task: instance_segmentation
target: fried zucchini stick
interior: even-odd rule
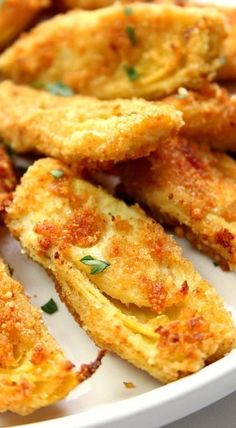
[[[34,150],[60,159],[70,163],[90,164],[95,163],[117,162],[123,159],[137,158],[148,154],[155,149],[160,141],[176,134],[183,123],[182,114],[172,107],[159,103],[152,103],[140,99],[126,100],[102,101],[92,98],[77,96],[66,98],[52,95],[42,91],[12,84],[4,81],[0,86],[0,133],[3,140],[17,152],[23,153]]]
[[[182,257],[181,251],[172,238],[165,234],[162,227],[146,216],[138,206],[131,207],[109,195],[103,190],[72,175],[71,170],[58,161],[51,159],[42,159],[28,169],[16,191],[12,205],[8,209],[7,224],[14,236],[18,239],[29,256],[43,266],[55,279],[58,292],[74,316],[98,345],[119,355],[163,382],[169,382],[196,371],[208,363],[220,358],[235,346],[235,329],[230,316],[214,289],[195,271],[191,263]]]
[[[48,331],[42,320],[40,313],[36,308],[32,306],[28,298],[24,293],[23,286],[10,277],[8,269],[1,258],[0,260],[0,383],[0,412],[11,411],[22,415],[26,415],[40,408],[51,404],[63,398],[81,382],[90,376],[100,364],[102,352],[95,362],[90,365],[82,365],[77,373],[73,368],[73,364],[65,359],[62,351]]]
[[[3,0],[0,4],[0,51],[4,48],[20,33],[28,26],[39,12],[50,5],[50,0]]]
[[[205,143],[217,150],[224,151],[236,151],[236,95],[230,95],[226,89],[215,84],[203,87],[200,92],[187,91],[165,98],[163,101],[173,106],[182,112],[185,124],[181,129],[180,134],[185,137],[192,139],[200,143]]]
[[[149,207],[154,214],[158,214],[164,223],[178,226],[176,230],[187,237],[198,249],[202,250],[211,256],[225,269],[236,270],[236,164],[234,160],[223,154],[211,152],[206,146],[200,146],[185,139],[178,138],[160,146],[156,152],[148,158],[132,163],[128,163],[121,167],[122,180],[125,191],[128,195]]]
[[[222,15],[214,9],[200,8],[181,8],[177,6],[136,3],[127,8],[119,4],[95,11],[76,10],[56,17],[40,25],[18,41],[0,57],[0,75],[18,82],[31,84],[37,82],[44,84],[60,81],[68,85],[76,92],[104,99],[139,97],[150,99],[164,96],[176,91],[181,86],[195,89],[201,87],[204,82],[213,78],[220,64],[221,50],[225,36],[225,23]]]

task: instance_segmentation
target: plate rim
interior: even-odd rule
[[[198,372],[176,381],[136,396],[115,402],[95,406],[91,409],[74,414],[48,420],[15,426],[18,428],[68,428],[119,428],[123,426],[124,421],[131,423],[135,421],[136,428],[141,428],[143,419],[146,419],[145,428],[153,427],[157,428],[199,410],[228,395],[236,390],[236,348],[226,356],[208,366],[203,368]],[[187,403],[184,411],[180,406]],[[147,414],[151,425],[149,425],[146,418]],[[158,414],[159,419],[156,418]]]

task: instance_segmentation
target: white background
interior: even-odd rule
[[[178,421],[171,424],[166,425],[165,428],[236,428],[236,392],[222,400],[204,409]]]

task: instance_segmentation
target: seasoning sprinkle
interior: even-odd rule
[[[51,175],[55,178],[58,179],[64,176],[64,171],[62,170],[56,169],[51,171]]]
[[[129,65],[125,65],[124,68],[128,77],[130,81],[136,81],[139,77],[139,75],[136,69],[133,67]]]
[[[90,274],[95,275],[95,274],[103,272],[109,265],[110,267],[110,263],[108,262],[96,259],[89,255],[88,255],[79,260],[84,264],[89,266],[93,266],[90,272]]]
[[[133,382],[128,382],[124,381],[123,383],[124,385],[127,389],[131,389],[135,388],[135,384],[134,386]]]
[[[46,313],[50,315],[51,315],[58,311],[58,307],[55,301],[51,298],[47,303],[42,306],[41,307],[42,310]]]
[[[134,28],[130,26],[129,25],[126,29],[126,32],[132,45],[135,46],[137,43],[137,36]]]

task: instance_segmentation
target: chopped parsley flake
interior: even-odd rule
[[[89,255],[84,257],[79,261],[86,265],[91,266],[92,266],[90,273],[90,274],[95,275],[95,274],[103,272],[109,265],[110,267],[110,263],[108,262],[96,259]]]
[[[51,174],[54,178],[58,179],[62,177],[63,177],[64,173],[64,171],[55,169],[56,170],[53,170],[52,169]]]
[[[61,82],[56,82],[54,83],[49,83],[45,85],[45,89],[49,92],[55,95],[63,96],[66,97],[74,95],[74,93],[72,89],[63,83]]]
[[[128,77],[130,81],[136,81],[139,77],[139,75],[136,69],[133,67],[129,65],[125,65],[124,68]]]
[[[132,45],[135,46],[137,43],[137,38],[136,33],[134,28],[130,26],[129,25],[126,29],[126,32]]]
[[[220,66],[223,66],[227,64],[227,60],[226,57],[223,56],[219,58],[219,62]]]
[[[178,88],[178,91],[177,98],[182,99],[184,99],[188,97],[189,93],[187,89],[183,87],[179,87],[181,88]]]
[[[57,82],[45,84],[39,81],[36,81],[31,83],[31,86],[36,89],[43,89],[51,93],[51,94],[66,97],[72,96],[74,95],[74,91],[68,86],[66,85],[62,82]]]
[[[124,14],[127,16],[131,16],[133,12],[133,11],[132,7],[128,6],[124,8]]]
[[[215,267],[218,267],[219,265],[220,264],[216,261],[213,262],[213,263]]]
[[[41,307],[42,310],[46,313],[51,315],[58,311],[58,307],[55,301],[51,298],[47,303],[42,306]]]

